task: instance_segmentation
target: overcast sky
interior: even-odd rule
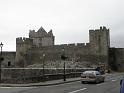
[[[110,29],[111,41],[111,47],[124,47],[124,0],[0,0],[0,42],[3,42],[4,45],[3,48],[4,51],[15,51],[16,49],[16,38],[19,37],[28,37],[29,32],[30,28],[31,30],[33,29],[37,31],[41,26],[48,32],[51,28],[53,31],[54,36],[55,34],[55,44],[77,43],[85,43],[89,42],[89,29],[97,29],[101,26],[105,26]]]

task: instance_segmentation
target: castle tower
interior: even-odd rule
[[[35,30],[30,30],[29,34],[29,38],[33,39],[33,45],[38,47],[43,46],[50,46],[54,45],[54,37],[51,29],[48,33],[41,27],[36,33]]]
[[[28,52],[31,48],[33,44],[33,40],[28,38],[24,38],[20,37],[21,38],[16,38],[16,66],[19,67],[17,66],[22,67],[24,67],[30,63],[27,63],[26,58],[28,54]]]
[[[98,60],[97,61],[103,62],[107,62],[108,58],[108,50],[110,46],[110,40],[109,29],[107,29],[107,28],[103,26],[104,27],[100,27],[100,29],[90,30],[89,31],[89,38],[90,42],[91,52],[92,55],[96,55]]]

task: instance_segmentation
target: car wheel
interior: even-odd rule
[[[82,84],[85,84],[85,81],[81,81]]]
[[[104,81],[105,80],[101,81],[104,82]]]
[[[98,84],[99,82],[99,80],[96,80],[95,83]]]

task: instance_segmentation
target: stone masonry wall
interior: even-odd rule
[[[124,48],[111,48],[110,51],[111,49],[109,59],[109,64],[112,68],[113,70],[124,71]]]
[[[50,69],[51,65],[48,64],[54,64],[54,66],[52,65],[54,67],[59,66],[57,65],[62,65],[61,60],[62,62],[61,57],[62,53],[63,55],[63,50],[62,50],[64,47],[64,55],[68,57],[66,61],[69,61],[74,63],[72,64],[70,64],[70,67],[73,67],[74,64],[75,63],[78,63],[80,66],[77,67],[83,67],[89,64],[90,65],[97,65],[98,59],[102,61],[99,62],[106,62],[107,60],[107,56],[103,55],[97,56],[99,55],[92,55],[91,51],[89,50],[91,49],[89,44],[88,42],[86,46],[83,42],[82,44],[72,44],[58,45],[46,47],[36,48],[37,47],[32,48],[29,52],[31,53],[29,54],[26,56],[25,55],[25,60],[28,61],[29,64],[28,65],[38,64],[42,64],[43,60],[44,60],[46,65],[49,65],[46,67],[49,67]],[[45,57],[42,56],[45,54]]]
[[[15,62],[16,52],[7,52],[3,51],[2,56],[4,59],[1,64],[3,65],[0,67],[6,67],[10,68],[11,67],[15,67]]]
[[[45,72],[44,76],[44,80],[43,77],[43,69],[41,68],[3,68],[2,71],[2,82],[5,83],[32,83],[41,82],[45,80],[45,81],[58,79],[62,79],[63,77],[63,70],[62,68],[58,69],[53,68],[49,69],[49,68],[47,69],[46,67],[44,74]],[[88,69],[91,70],[95,68],[89,68],[85,69],[85,68],[83,69],[66,69],[66,78],[79,77],[80,77],[80,74],[84,71]]]

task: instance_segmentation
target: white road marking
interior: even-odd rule
[[[118,81],[116,80],[111,80],[114,81]]]
[[[68,93],[74,93],[85,90],[88,88],[84,88],[70,92]]]

